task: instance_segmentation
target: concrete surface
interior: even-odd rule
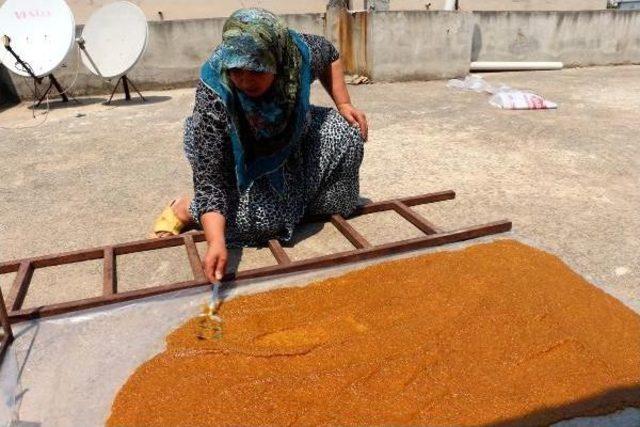
[[[487,80],[536,91],[561,105],[558,111],[518,112],[501,111],[490,106],[486,95],[448,90],[444,81],[384,84],[349,87],[355,103],[368,113],[371,130],[361,174],[361,194],[373,201],[454,188],[458,199],[418,208],[428,219],[448,229],[505,218],[514,220],[513,237],[556,254],[586,278],[640,313],[640,193],[640,148],[637,143],[640,80],[636,79],[640,67],[625,66],[543,72],[489,74]],[[36,127],[10,130],[6,127],[33,126],[43,121],[42,109],[33,120],[25,104],[0,112],[0,195],[3,201],[0,219],[0,258],[4,260],[145,238],[154,217],[174,195],[190,192],[190,171],[181,149],[182,122],[193,106],[193,89],[146,93],[150,102],[102,106],[103,98],[88,98],[79,106],[54,104],[45,122]],[[42,336],[32,342],[29,332],[16,345],[25,393],[20,416],[25,421],[50,421],[44,425],[72,425],[73,418],[99,420],[106,416],[112,396],[134,366],[161,348],[161,337],[191,314],[204,295],[199,293],[197,301],[168,298],[169,304],[157,310],[128,312],[103,322],[85,322],[77,316],[62,329],[41,326]],[[95,295],[100,291],[101,263],[91,262],[36,271],[25,307]],[[190,276],[183,250],[178,249],[118,258],[122,289],[133,289],[151,283],[166,283]],[[419,235],[412,226],[393,214],[376,214],[351,221],[374,244]],[[299,233],[301,243],[287,250],[295,260],[349,247],[330,225],[319,230],[309,227]],[[247,268],[273,263],[265,250],[247,249],[232,264]],[[291,278],[289,283],[302,284],[320,276],[319,272]],[[328,104],[328,98],[315,85],[312,98],[319,104]],[[14,275],[0,275],[0,284],[5,293]],[[259,281],[257,287],[278,286],[278,281]],[[627,425],[628,410],[613,425]],[[75,403],[62,405],[64,398]]]
[[[563,61],[567,67],[598,65],[627,64],[640,62],[640,11],[627,11],[603,10],[601,11],[566,12],[474,12],[475,21],[473,41],[472,61]]]
[[[439,11],[441,12],[395,12],[373,13],[368,16],[370,24],[367,51],[370,55],[367,61],[370,76],[377,81],[430,80],[453,77],[466,74],[469,69],[473,22],[473,15],[468,13]]]
[[[636,76],[640,67],[627,66],[546,72],[490,74],[487,80],[535,90],[561,105],[558,111],[532,112],[507,112],[489,106],[485,95],[449,90],[443,81],[418,83],[378,84],[350,87],[354,102],[368,113],[372,130],[362,170],[362,195],[375,200],[454,188],[458,193],[457,200],[418,208],[424,214],[448,228],[507,217],[514,220],[516,236],[526,237],[577,265],[579,270],[630,304],[640,298],[640,243],[636,231],[640,228],[639,149],[636,143],[638,100],[635,94],[640,85]],[[173,196],[191,191],[190,169],[182,153],[182,122],[193,106],[193,89],[146,93],[149,103],[119,101],[109,107],[102,104],[103,98],[85,98],[82,105],[54,103],[45,123],[28,129],[2,129],[0,140],[2,214],[0,218],[0,259],[4,260],[140,239],[148,234],[153,218]],[[86,262],[73,272],[71,266],[58,267],[65,284],[36,286],[40,277],[47,283],[48,270],[35,271],[33,296],[41,299],[88,295],[90,283],[100,280],[100,262]],[[138,259],[124,257],[118,266],[125,270],[128,258],[137,265],[122,281],[133,285],[163,271],[175,278],[189,273],[187,267],[181,272],[170,260],[180,260],[184,253],[167,248],[165,261],[151,258],[149,253]],[[395,223],[404,225],[394,229],[398,236],[410,237],[418,234],[413,227],[385,214],[354,220],[375,243],[393,237],[383,227]],[[25,104],[0,112],[0,125],[8,128],[41,123],[43,109],[34,120]],[[316,83],[312,92],[316,103],[330,103]],[[258,250],[245,252],[246,260],[263,259]]]

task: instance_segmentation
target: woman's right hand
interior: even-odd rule
[[[228,253],[224,239],[217,239],[214,241],[209,243],[207,251],[204,258],[203,266],[205,274],[208,280],[213,283],[221,280],[225,274],[228,257]]]
[[[208,245],[208,248],[203,261],[203,269],[208,280],[213,283],[222,279],[225,273],[228,256],[225,239],[225,219],[223,215],[216,211],[204,213],[200,218]]]

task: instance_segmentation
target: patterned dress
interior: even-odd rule
[[[264,177],[258,178],[246,191],[240,192],[236,180],[232,148],[228,133],[229,119],[225,106],[216,93],[201,82],[197,88],[194,112],[185,122],[184,150],[193,170],[194,195],[190,207],[191,216],[199,223],[201,215],[215,211],[220,213],[226,218],[226,238],[228,246],[261,246],[274,237],[285,243],[291,240],[295,226],[307,215],[325,215],[337,213],[347,216],[353,212],[359,200],[359,170],[363,156],[363,140],[357,127],[352,126],[334,109],[312,105],[306,121],[299,148],[291,154],[284,166],[284,192],[277,192]],[[318,79],[339,56],[334,46],[321,36],[302,34],[311,52],[313,79]]]

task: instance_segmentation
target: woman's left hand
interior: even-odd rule
[[[336,106],[340,114],[352,125],[357,125],[365,142],[368,138],[368,126],[366,117],[364,113],[360,110],[356,108],[350,103],[344,103]]]

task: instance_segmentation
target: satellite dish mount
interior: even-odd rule
[[[136,87],[132,81],[128,78],[126,74],[123,74],[118,80],[113,90],[109,99],[106,104],[110,104],[115,93],[121,81],[122,83],[126,101],[130,101],[131,97],[129,88],[129,84],[130,84],[142,100],[144,103],[146,100],[144,97]]]
[[[52,72],[47,76],[49,80],[49,85],[45,91],[40,97],[37,102],[35,106],[38,107],[51,91],[54,86],[62,100],[62,102],[69,102],[69,98],[65,91],[61,86],[53,74]],[[36,78],[36,81],[41,84],[42,78]],[[72,96],[71,97],[76,103],[80,103],[77,99]]]

